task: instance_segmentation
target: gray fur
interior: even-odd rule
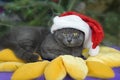
[[[6,33],[6,34],[1,37],[0,38],[0,50],[7,48],[8,48],[14,51],[15,55],[19,58],[27,62],[33,62],[38,60],[38,56],[37,54],[33,54],[34,52],[39,53],[40,53],[40,46],[44,39],[45,39],[46,35],[48,35],[50,33],[49,30],[41,27],[16,27],[18,28],[13,28]]]

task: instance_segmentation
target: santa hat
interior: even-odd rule
[[[104,33],[101,25],[95,20],[89,17],[79,13],[70,11],[68,12],[66,12],[60,15],[61,16],[56,16],[53,20],[53,24],[51,28],[51,33],[54,33],[54,31],[64,28],[73,28],[84,32],[85,36],[85,40],[83,46],[84,48],[88,48],[89,50],[89,52],[88,53],[92,56],[94,56],[98,54],[99,52],[99,46],[98,46],[99,44],[102,40],[104,36]]]

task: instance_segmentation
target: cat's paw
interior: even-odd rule
[[[27,53],[26,52],[23,56],[23,59],[27,62],[37,62],[39,57],[37,54]]]
[[[32,56],[31,55],[30,61],[33,62],[37,62],[39,58],[39,56],[35,54]]]

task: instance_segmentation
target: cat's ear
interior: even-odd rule
[[[57,31],[54,31],[53,35],[56,35],[57,33]]]
[[[58,36],[59,32],[58,31],[53,31],[55,32],[51,35],[55,36]]]
[[[55,30],[53,34],[56,35],[61,34],[63,32],[60,30],[56,30],[56,32]]]

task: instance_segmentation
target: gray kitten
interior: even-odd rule
[[[56,31],[55,32],[54,34],[50,34],[50,30],[42,27],[18,27],[10,30],[4,35],[1,37],[0,38],[0,50],[7,48],[8,48],[14,51],[15,55],[19,58],[27,62],[33,62],[38,61],[38,55],[32,53],[37,53],[44,59],[51,60],[55,58],[60,55],[64,55],[67,54],[80,57],[84,57],[81,54],[83,47],[84,37],[84,33],[78,30],[70,28],[61,29]]]
[[[43,59],[47,59],[51,60],[55,58],[60,55],[71,55],[84,58],[81,53],[82,53],[84,40],[85,36],[83,32],[79,30],[71,28],[62,28],[64,29],[60,29],[56,31],[52,34],[49,34],[43,42],[41,46],[41,55]]]

